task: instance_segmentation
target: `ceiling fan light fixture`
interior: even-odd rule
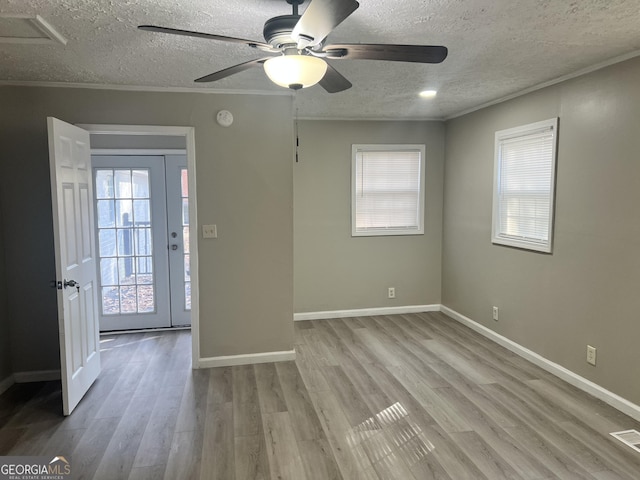
[[[271,81],[280,86],[293,89],[306,88],[317,84],[324,76],[327,70],[327,64],[323,59],[307,55],[285,55],[277,57],[273,57],[267,60],[264,64],[264,69],[266,74]]]

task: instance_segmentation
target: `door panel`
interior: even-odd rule
[[[93,155],[95,181],[98,249],[100,258],[100,326],[102,331],[189,325],[191,320],[188,209],[188,175],[185,155]]]
[[[64,230],[62,231],[65,251],[66,249],[66,269],[68,273],[78,264],[76,239],[77,237],[76,227],[75,202],[75,184],[62,184],[63,195],[62,199],[63,203],[63,220]]]
[[[93,212],[88,201],[93,197],[91,176],[88,132],[49,116],[48,125],[56,272],[58,287],[58,308],[63,404],[63,414],[69,415],[96,379],[100,371],[100,357],[97,322],[97,314],[94,302],[96,266],[94,248],[94,236]]]
[[[80,303],[80,295],[77,293],[73,293],[69,296],[68,305],[69,303],[70,319],[72,328],[70,333],[72,349],[71,361],[71,376],[74,377],[82,367],[83,356],[82,349],[82,343],[81,339],[82,335],[82,321]]]
[[[81,184],[79,187],[80,213],[81,226],[80,233],[82,240],[82,261],[86,261],[92,258],[91,238],[93,237],[89,233],[90,229],[91,229],[90,214],[92,206],[91,203],[91,198],[89,194],[89,187],[85,184]]]
[[[157,195],[164,199],[165,175],[162,156],[110,156],[94,155],[93,162],[95,183],[98,248],[100,260],[100,327],[101,331],[169,327],[170,323],[168,268],[167,250],[166,205],[164,201],[152,201]]]
[[[99,350],[98,337],[99,339],[99,333],[96,322],[85,323],[85,327],[83,332],[85,337],[83,344],[87,346],[87,352],[94,352]],[[85,318],[95,313],[92,312],[97,312],[96,301],[97,295],[94,282],[92,282],[83,286],[82,291],[84,297],[85,313]]]
[[[191,325],[191,292],[190,269],[189,234],[188,195],[188,175],[185,155],[166,155],[167,203],[168,223],[170,244],[169,255],[171,286],[171,314],[173,326]]]

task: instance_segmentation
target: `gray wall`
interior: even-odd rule
[[[440,122],[325,121],[299,121],[299,163],[294,165],[294,246],[295,312],[301,312],[432,304],[441,303],[441,259],[444,135],[444,125]],[[426,179],[425,234],[413,236],[367,237],[351,237],[351,144],[370,144],[374,143],[400,144],[405,143],[426,144]],[[396,287],[396,299],[387,299],[387,287]]]
[[[640,223],[638,215],[640,200],[640,59],[634,59],[447,122],[446,147],[443,270],[443,303],[457,311],[635,403],[640,405],[640,384],[638,377],[640,326],[638,315],[640,308]],[[554,254],[547,255],[490,244],[494,139],[494,131],[555,117],[560,117],[556,201]],[[585,362],[587,343],[598,348],[598,362],[595,368]],[[491,305],[500,307],[500,322],[491,320]]]
[[[3,147],[0,158],[5,172],[1,178],[7,277],[13,280],[7,287],[11,334],[13,368],[16,372],[59,368],[56,308],[56,291],[48,286],[54,275],[54,259],[46,125],[46,116],[54,116],[70,123],[195,126],[197,169],[198,224],[217,224],[219,239],[199,241],[201,357],[287,350],[293,347],[293,276],[292,141],[291,98],[284,96],[215,95],[196,93],[154,93],[56,88],[0,87],[0,143]],[[215,123],[215,113],[224,108],[234,113],[235,121],[231,128],[222,128]]]
[[[6,290],[7,286],[6,279],[5,256],[6,251],[5,248],[3,230],[0,228],[0,382],[8,377],[12,374],[10,348],[10,330],[7,303],[7,299]],[[0,226],[2,225],[2,199],[0,195]]]

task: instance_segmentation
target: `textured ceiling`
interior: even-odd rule
[[[329,43],[392,43],[446,45],[450,54],[443,64],[431,65],[363,60],[334,60],[331,64],[353,83],[351,90],[329,95],[319,85],[298,92],[296,101],[300,117],[327,118],[444,118],[617,57],[640,51],[640,0],[360,0],[360,8],[331,33]],[[261,56],[260,52],[243,45],[139,31],[138,24],[153,24],[262,41],[263,23],[270,17],[292,13],[286,0],[0,0],[0,14],[39,14],[68,40],[66,46],[52,43],[47,45],[0,43],[0,82],[54,82],[125,86],[206,89],[281,93],[285,90],[271,84],[259,67],[211,84],[194,84],[192,79]],[[419,99],[419,90],[438,89],[436,99]]]

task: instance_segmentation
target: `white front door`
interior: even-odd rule
[[[100,294],[100,329],[104,331],[170,327],[190,324],[190,296],[188,234],[188,198],[186,160],[185,155],[93,155],[99,263]]]
[[[98,329],[94,221],[92,203],[93,194],[89,134],[84,130],[49,116],[48,127],[56,270],[58,291],[58,311],[63,407],[63,415],[69,415],[83,397],[100,373],[99,327]]]

